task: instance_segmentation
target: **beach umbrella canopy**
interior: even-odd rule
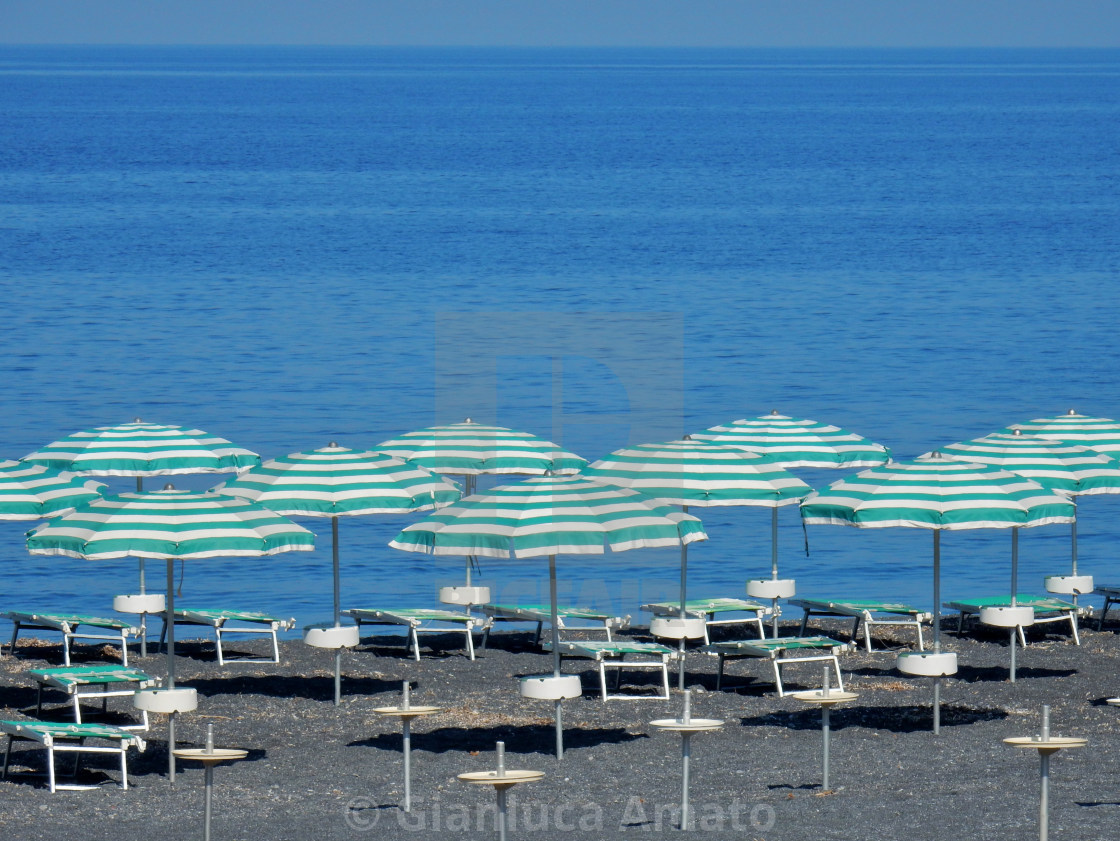
[[[989,464],[1031,479],[1052,490],[1071,496],[1077,496],[1120,493],[1120,462],[1104,453],[1080,445],[1023,433],[1019,428],[1007,433],[1001,432],[944,447],[939,450],[944,456],[959,460]],[[1072,544],[1072,575],[1077,576],[1077,519],[1071,524]]]
[[[948,459],[936,454],[911,461],[891,462],[836,481],[823,490],[812,493],[800,504],[803,523],[845,525],[866,528],[908,527],[930,529],[933,534],[933,619],[934,649],[930,663],[940,662],[940,535],[943,530],[991,529],[1013,528],[1013,566],[1019,528],[1072,522],[1075,509],[1068,497],[1056,494],[1034,481],[996,467]],[[939,731],[939,702],[940,674],[955,673],[955,657],[950,669],[934,674],[934,732]],[[900,657],[900,667],[910,666]],[[910,654],[903,657],[930,657]]]
[[[405,528],[389,545],[400,550],[443,556],[476,555],[497,558],[549,557],[550,599],[552,633],[553,679],[560,679],[560,652],[558,631],[555,557],[559,554],[603,554],[607,545],[615,552],[641,548],[678,546],[707,538],[699,520],[628,488],[618,487],[580,476],[562,477],[544,476],[494,488],[450,505]],[[557,757],[563,754],[559,698],[556,702]]]
[[[140,477],[162,475],[242,471],[260,462],[260,457],[251,451],[235,446],[230,442],[197,429],[190,429],[179,426],[148,423],[138,420],[134,422],[79,431],[26,456],[21,460],[89,476],[129,476]]]
[[[1064,415],[1036,419],[1023,423],[1015,424],[1002,431],[1009,432],[1018,429],[1025,434],[1058,440],[1078,445],[1120,458],[1120,421],[1107,418],[1093,417],[1082,415],[1071,409]]]
[[[254,501],[278,513],[289,516],[327,517],[331,518],[334,627],[341,625],[338,517],[383,514],[400,514],[437,508],[458,500],[462,494],[456,486],[425,469],[383,453],[350,449],[332,442],[329,446],[311,451],[298,452],[267,461],[214,490]],[[340,650],[336,650],[336,704],[340,701]]]
[[[432,427],[408,433],[377,445],[374,449],[423,466],[436,473],[470,476],[482,474],[518,474],[531,475],[549,472],[555,475],[574,474],[587,465],[586,460],[530,433],[467,421]]]
[[[888,460],[889,452],[885,447],[839,427],[811,420],[788,417],[773,411],[768,415],[737,420],[728,424],[712,427],[703,432],[695,434],[693,438],[740,447],[770,456],[775,463],[787,468],[845,468],[868,467],[882,464]]]
[[[39,465],[0,459],[0,520],[13,520],[26,521],[50,518],[70,511],[76,506],[100,497],[99,489],[105,486],[72,473]]]
[[[736,447],[700,440],[684,439],[662,443],[644,444],[618,450],[590,465],[580,474],[606,483],[631,488],[666,503],[689,507],[742,506],[769,507],[772,513],[772,576],[777,579],[777,507],[798,503],[812,489],[766,456]],[[680,617],[686,616],[687,545],[682,545],[681,560]]]
[[[161,491],[110,496],[91,501],[28,532],[27,545],[33,555],[58,555],[93,560],[102,560],[129,557],[165,559],[167,581],[166,608],[168,617],[174,617],[174,561],[226,557],[263,557],[291,551],[312,551],[315,535],[265,507],[244,499],[209,492],[201,493],[176,490],[169,486]],[[169,699],[189,695],[190,699],[166,710],[172,713],[169,736],[169,778],[174,781],[174,714],[177,709],[194,709],[194,690],[175,690],[174,622],[169,620],[167,624],[167,690]]]

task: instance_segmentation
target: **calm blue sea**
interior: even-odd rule
[[[0,457],[16,458],[75,430],[134,419],[197,426],[269,457],[337,442],[363,448],[409,430],[471,416],[548,436],[591,460],[625,444],[669,438],[771,410],[838,424],[890,447],[899,459],[1065,409],[1120,418],[1120,348],[1117,338],[1120,245],[1120,51],[423,50],[419,49],[0,48]],[[780,511],[780,565],[804,594],[901,599],[931,605],[929,532],[811,527],[808,557],[796,508]],[[313,622],[330,614],[329,527],[304,519],[321,536],[316,553],[187,564],[180,604],[254,606]],[[462,581],[461,562],[404,554],[385,545],[410,520],[369,518],[342,521],[344,606],[434,605],[437,585]],[[112,595],[135,590],[136,564],[30,557],[23,546],[24,523],[0,523],[0,608],[108,611]],[[664,550],[559,560],[562,598],[625,612],[676,592],[679,552]],[[712,539],[689,552],[693,595],[735,595],[769,568],[769,511],[733,508],[698,511]],[[945,598],[1006,591],[1010,540],[1006,532],[949,533],[943,541]],[[1081,570],[1120,581],[1120,496],[1081,502]],[[1040,589],[1042,574],[1068,571],[1069,529],[1051,526],[1022,535],[1022,589]],[[544,598],[545,563],[484,562],[481,577],[501,599]],[[839,477],[813,470],[801,476],[817,487]],[[210,487],[222,477],[194,477],[177,486]]]

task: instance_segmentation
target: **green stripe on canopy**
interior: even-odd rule
[[[794,418],[774,413],[755,418],[736,420],[729,424],[713,427],[691,437],[698,439],[739,447],[769,456],[774,462],[784,467],[831,468],[844,468],[874,466],[884,463],[889,457],[889,451],[882,446],[841,428],[811,420]]]
[[[422,521],[407,527],[389,544],[394,548],[437,555],[477,555],[502,558],[523,558],[561,554],[602,554],[606,544],[615,552],[638,548],[678,546],[706,538],[699,520],[626,488],[615,487],[583,477],[547,477],[532,478],[516,484],[496,487],[431,514]]]
[[[463,475],[490,474],[542,474],[549,471],[556,475],[576,473],[587,464],[586,460],[530,433],[467,421],[460,423],[431,427],[406,434],[379,444],[374,449],[423,466],[437,473]]]
[[[316,450],[294,453],[267,461],[214,490],[255,501],[282,515],[324,517],[403,513],[434,508],[452,503],[460,498],[460,491],[454,485],[425,469],[384,453],[358,450],[333,445]]]
[[[997,466],[1012,473],[1032,479],[1047,488],[1069,495],[1120,494],[1120,461],[1084,446],[1033,435],[1016,433],[998,433],[940,448],[941,455],[954,459]]]
[[[1071,410],[1065,415],[1037,419],[1014,425],[1002,431],[1010,432],[1017,429],[1026,434],[1072,443],[1111,455],[1120,454],[1120,422],[1112,419],[1084,416]]]
[[[618,450],[590,465],[580,474],[605,483],[631,488],[666,503],[685,506],[751,506],[774,507],[796,503],[810,491],[809,486],[766,457],[740,448],[697,440],[680,440],[670,442],[639,445]]]
[[[26,456],[21,460],[83,475],[112,476],[147,476],[215,472],[239,472],[259,463],[259,456],[226,440],[195,429],[137,421],[116,426],[100,427],[75,433]]]
[[[76,474],[29,463],[4,460],[0,462],[0,520],[33,520],[50,518],[71,510],[78,505],[99,498],[102,484],[80,477]]]
[[[826,489],[812,493],[800,504],[803,521],[808,524],[840,524],[871,528],[900,526],[944,530],[1027,527],[1073,522],[1075,508],[1068,498],[1051,492],[1034,481],[995,467],[935,457],[925,457],[906,462],[891,462],[833,482]]]
[[[147,493],[129,493],[96,499],[29,532],[27,542],[30,553],[40,555],[59,555],[96,560],[126,557],[169,559],[188,559],[228,556],[246,557],[271,555],[289,551],[309,551],[313,549],[314,534],[265,507],[246,500],[211,492],[201,493],[169,489]]]

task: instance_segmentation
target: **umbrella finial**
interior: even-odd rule
[[[140,417],[136,417],[133,419],[133,423],[142,423],[142,421]]]
[[[1078,415],[1077,414],[1076,410],[1072,408],[1068,410],[1067,415],[1072,416]]]
[[[1016,436],[1021,436],[1022,434],[1022,430],[1020,429],[1013,429],[1012,434]]]
[[[166,483],[163,487],[162,490],[167,491],[175,490],[175,488],[173,484],[169,482],[170,483]]]
[[[779,416],[780,412],[776,409],[772,409],[770,413],[771,416]]]
[[[942,459],[944,458],[943,454],[939,451],[935,450],[929,454],[929,458],[934,459]]]
[[[338,448],[339,446],[337,442],[332,440],[328,443],[328,448]]]
[[[467,417],[464,419],[464,423],[474,423],[473,419],[471,417]]]

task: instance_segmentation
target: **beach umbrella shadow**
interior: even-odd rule
[[[207,697],[224,696],[258,696],[285,699],[301,698],[311,700],[328,700],[333,697],[331,688],[324,683],[321,676],[312,674],[292,676],[262,675],[192,679],[191,684],[199,693]],[[348,684],[352,683],[356,695],[368,696],[399,690],[400,681],[369,677],[348,678]]]
[[[433,753],[490,751],[497,740],[505,741],[507,753],[551,755],[554,747],[544,728],[550,722],[543,718],[538,722],[519,724],[501,724],[479,727],[443,727],[426,732],[413,746],[413,750],[423,750]],[[573,727],[565,732],[565,749],[599,747],[604,745],[617,744],[648,738],[646,734],[632,733],[624,728],[589,728]],[[348,742],[349,747],[368,747],[397,752],[401,751],[404,739],[400,733],[385,733],[370,738]]]
[[[956,676],[960,680],[970,683],[975,682],[1007,682],[1007,672],[1003,667],[986,667],[962,666]],[[1052,678],[1069,677],[1078,673],[1078,669],[1056,669],[1035,667],[1029,668],[1020,667],[1017,673],[1019,678]]]

